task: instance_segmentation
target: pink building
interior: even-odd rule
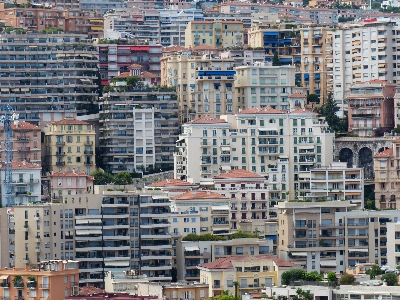
[[[382,80],[373,80],[366,82],[357,84],[353,84],[350,88],[350,95],[347,97],[348,103],[349,132],[356,134],[359,136],[373,136],[376,129],[380,128],[385,131],[388,131],[394,128],[395,123],[394,116],[394,98],[396,90],[396,85]]]
[[[27,122],[20,121],[16,121],[11,124],[13,132],[13,138],[12,142],[13,146],[13,161],[24,161],[41,164],[41,129],[37,126]],[[1,146],[0,151],[0,160],[3,161],[5,160],[5,156],[4,133],[4,127],[2,124],[0,127],[0,142]]]
[[[146,71],[142,71],[142,66],[137,64],[133,64],[128,67],[129,71],[125,72],[121,72],[119,75],[114,77],[115,78],[126,78],[132,76],[140,77],[144,84],[150,86],[159,86],[161,81],[161,80],[160,76],[151,72]]]
[[[79,172],[74,170],[70,171],[63,171],[53,172],[48,175],[50,181],[51,189],[51,194],[53,199],[62,199],[62,196],[67,195],[80,195],[93,193],[94,177],[88,175],[83,172]]]

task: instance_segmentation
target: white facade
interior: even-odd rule
[[[301,183],[301,178],[309,178],[310,167],[329,165],[333,161],[334,145],[334,133],[328,129],[328,125],[313,112],[300,109],[291,112],[275,110],[269,107],[264,109],[256,108],[246,109],[235,115],[223,116],[221,120],[206,116],[183,125],[183,132],[177,142],[177,151],[174,157],[174,176],[191,182],[203,184],[212,184],[212,178],[222,172],[237,169],[244,169],[267,177],[271,197],[273,192],[277,199],[285,199],[288,191],[291,198],[300,196],[298,191]],[[303,156],[308,158],[305,162],[300,161]]]
[[[270,63],[262,62],[257,62],[253,64],[255,65],[236,67],[235,88],[235,93],[238,99],[233,103],[237,103],[239,109],[241,105],[247,108],[252,107],[264,107],[269,106],[275,109],[288,110],[289,108],[289,97],[295,90],[295,66],[274,66]]]
[[[25,162],[12,162],[12,188],[11,205],[18,205],[41,201],[41,166],[37,164],[30,163],[23,161]],[[0,170],[1,186],[1,203],[4,208],[7,204],[6,189],[4,182],[5,176],[5,170],[4,164]]]
[[[387,241],[387,265],[390,267],[394,268],[399,265],[400,265],[400,224],[398,221],[396,222],[387,223],[387,235],[391,237]]]

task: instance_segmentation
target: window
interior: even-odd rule
[[[233,287],[233,280],[227,280],[227,287]]]

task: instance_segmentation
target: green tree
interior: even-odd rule
[[[260,238],[260,236],[256,233],[246,233],[241,229],[240,229],[235,233],[231,234],[228,238],[230,240],[244,238]]]
[[[337,277],[335,272],[330,272],[327,274],[327,278],[328,282],[332,283],[336,285],[337,281]]]
[[[315,272],[304,272],[302,278],[303,280],[308,281],[322,281],[323,279],[322,275],[321,275],[314,271]]]
[[[221,291],[223,292],[219,295],[212,298],[212,299],[219,300],[236,300],[235,296],[233,295],[229,295],[229,291],[225,290],[227,291]]]
[[[120,172],[115,176],[114,183],[117,185],[126,185],[133,184],[133,181],[131,176],[130,173],[126,172]]]
[[[356,281],[355,277],[353,276],[355,275],[349,274],[345,273],[347,274],[342,275],[342,276],[339,281],[339,284],[342,285],[353,285]]]
[[[303,290],[300,288],[299,287],[296,291],[296,295],[292,296],[292,300],[313,300],[314,298],[313,294],[308,290]]]
[[[325,117],[326,122],[327,122],[330,128],[336,132],[347,132],[347,121],[348,123],[347,117],[340,119],[336,114],[339,110],[339,108],[333,98],[331,93],[330,93],[326,102],[321,106],[319,111],[321,115]]]
[[[398,285],[398,277],[394,272],[390,272],[381,276],[381,280],[386,282],[388,286],[393,286]]]
[[[106,172],[100,170],[96,170],[90,175],[94,177],[94,184],[97,185],[106,185],[111,183],[114,181],[114,177],[110,174]]]
[[[235,297],[234,299],[236,300],[239,298],[237,296],[238,292],[239,282],[238,281],[234,281],[233,284],[235,288],[235,295],[234,293]]]
[[[370,279],[376,279],[374,278],[378,275],[380,275],[384,273],[379,266],[375,264],[376,265],[372,265],[370,269],[366,270],[366,274],[370,275]]]
[[[320,100],[318,95],[316,94],[309,94],[307,97],[307,102],[310,103],[319,103]]]
[[[291,282],[300,280],[303,278],[305,271],[302,269],[297,268],[293,268],[293,269],[286,271],[282,273],[281,278],[282,284],[287,285],[289,285]]]
[[[376,210],[376,208],[375,201],[368,198],[367,198],[365,202],[365,208],[369,210]]]
[[[278,51],[275,51],[274,54],[272,62],[272,66],[281,66],[280,59],[279,61]]]
[[[182,238],[183,241],[213,241],[226,240],[226,239],[220,236],[209,234],[211,233],[209,233],[200,235],[194,234],[189,234]]]

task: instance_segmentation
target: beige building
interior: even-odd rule
[[[200,282],[208,284],[210,287],[208,297],[213,297],[218,295],[227,290],[231,295],[235,294],[235,290],[234,281],[238,282],[238,295],[243,295],[255,290],[261,291],[262,287],[271,287],[274,285],[280,285],[281,279],[281,273],[299,265],[283,260],[271,255],[249,255],[247,256],[229,256],[212,262],[206,263],[200,266]]]
[[[394,223],[387,223],[387,236],[392,237],[388,239],[387,240],[387,265],[394,268],[400,265],[400,223],[396,222],[396,223],[392,222]]]
[[[375,190],[375,206],[378,208],[386,208],[393,209],[400,208],[400,200],[397,196],[399,192],[398,184],[399,180],[398,172],[400,164],[400,139],[393,140],[392,147],[374,155]]]
[[[268,24],[259,23],[253,26],[248,31],[248,45],[254,48],[262,48],[266,50],[266,61],[272,61],[275,52],[277,52],[281,65],[295,65],[295,71],[296,85],[307,89],[310,94],[317,94],[320,98],[320,103],[325,102],[328,96],[326,66],[325,62],[326,56],[326,40],[328,27],[302,25],[304,26],[294,25],[294,28],[287,28],[285,24],[277,25],[273,28]]]
[[[182,123],[200,117],[207,115],[218,117],[223,114],[234,113],[235,109],[233,102],[235,98],[233,89],[235,72],[234,69],[234,59],[222,59],[217,55],[217,50],[208,45],[195,47],[188,51],[182,51],[164,53],[164,55],[161,59],[161,86],[176,86],[176,90],[178,95],[178,108],[179,122]]]
[[[147,276],[143,275],[139,275],[140,272],[133,270],[127,271],[108,271],[105,275],[104,281],[105,285],[104,290],[109,293],[116,293],[120,292],[138,294],[138,283],[149,283]]]
[[[336,201],[339,200],[347,200],[356,204],[360,208],[364,208],[364,183],[363,168],[348,168],[346,162],[332,162],[329,166],[325,166],[320,168],[316,168],[310,169],[309,187],[305,184],[300,186],[300,189],[304,188],[306,190],[310,189],[310,193],[306,193],[305,198],[314,200],[324,199]],[[310,158],[306,157],[301,158],[305,161]]]
[[[95,169],[95,138],[96,134],[93,126],[86,122],[67,117],[62,120],[58,121],[46,126],[45,131],[45,152],[46,156],[44,159],[45,171],[59,171],[64,170],[71,171],[74,169],[78,171],[86,172],[86,174],[91,174]]]
[[[272,63],[259,62],[252,65],[242,66],[236,67],[235,90],[237,110],[252,107],[264,107],[269,106],[275,109],[284,110],[288,110],[290,107],[289,100],[290,100],[289,96],[295,92],[295,66],[272,66]]]
[[[185,47],[194,47],[200,45],[206,45],[217,48],[225,48],[237,46],[240,46],[244,44],[243,31],[243,22],[235,21],[231,21],[215,20],[213,21],[192,21],[187,24],[185,31]]]
[[[298,109],[290,112],[268,108],[248,108],[234,115],[223,116],[219,119],[211,116],[199,118],[183,125],[183,133],[179,136],[175,158],[174,177],[203,185],[213,185],[213,177],[224,171],[239,169],[244,169],[266,177],[270,200],[286,199],[286,191],[290,199],[295,199],[299,197],[299,188],[304,178],[309,178],[310,168],[328,165],[333,161],[334,141],[334,133],[328,129],[327,124],[314,112],[303,109]],[[308,160],[303,161],[303,157],[307,156]]]

